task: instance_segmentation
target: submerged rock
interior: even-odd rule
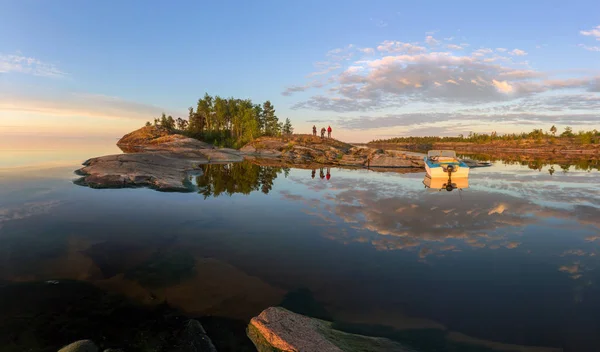
[[[375,352],[407,352],[412,351],[397,342],[384,338],[378,338],[352,334],[333,329],[331,322],[308,317],[295,313],[280,307],[270,307],[251,320],[247,330],[248,335],[259,352],[317,351],[324,352],[364,352],[368,351]]]
[[[58,352],[98,352],[98,347],[90,340],[81,340],[70,344],[60,349]]]
[[[173,352],[218,352],[202,326],[197,320],[191,319],[186,324],[179,337],[178,343],[173,350]]]

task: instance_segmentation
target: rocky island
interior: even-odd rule
[[[279,137],[262,137],[255,139],[238,150],[229,148],[218,148],[208,143],[177,133],[165,128],[153,126],[147,126],[123,136],[117,144],[125,153],[98,157],[85,161],[82,168],[75,172],[82,177],[75,181],[77,184],[97,188],[149,187],[160,191],[183,192],[191,191],[192,187],[188,180],[188,174],[198,170],[200,165],[215,163],[229,163],[240,162],[246,159],[258,163],[267,163],[283,166],[304,168],[330,166],[353,168],[371,168],[383,170],[398,169],[419,172],[424,168],[421,154],[399,151],[389,151],[361,146],[355,146],[333,139],[323,139],[309,135],[290,135]]]

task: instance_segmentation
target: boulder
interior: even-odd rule
[[[280,307],[269,307],[256,317],[252,318],[248,327],[247,333],[259,352],[290,352],[309,351],[332,352],[363,352],[367,351],[374,352],[407,352],[412,351],[397,342],[384,338],[378,338],[352,334],[333,329],[331,322],[300,315]]]
[[[127,153],[123,154],[104,156],[90,159],[83,164],[84,167],[74,172],[82,177],[74,182],[77,184],[94,188],[115,188],[148,187],[161,191],[182,192],[188,192],[192,190],[185,181],[189,171],[197,169],[200,164],[239,162],[244,160],[240,153],[232,149],[218,149],[207,143],[194,139],[182,136],[172,139],[166,139],[162,136],[163,143],[152,143],[140,138],[135,139],[126,136],[117,144]],[[123,145],[122,140],[138,142],[138,144]]]
[[[98,347],[90,340],[81,340],[72,343],[60,349],[58,352],[98,352]]]

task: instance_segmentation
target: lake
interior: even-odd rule
[[[281,304],[301,313],[333,320],[341,329],[401,339],[421,350],[451,350],[454,342],[471,342],[488,351],[502,344],[562,348],[566,351],[594,351],[600,343],[600,234],[600,186],[598,170],[580,166],[493,162],[493,167],[472,169],[468,188],[449,192],[426,189],[423,184],[425,173],[404,173],[328,168],[312,170],[261,166],[249,163],[206,166],[188,180],[198,188],[194,193],[163,193],[148,189],[91,189],[75,185],[73,172],[86,158],[120,151],[109,145],[91,150],[83,148],[58,151],[0,151],[0,282],[6,287],[17,283],[42,282],[60,287],[62,280],[78,280],[150,307],[163,303],[188,316],[220,317],[240,322],[239,336],[248,320],[270,306]]]

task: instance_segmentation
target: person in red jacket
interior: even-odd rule
[[[328,131],[328,138],[331,138],[331,134],[332,130],[331,126],[328,126],[327,133]]]
[[[326,176],[327,181],[328,180],[330,180],[331,176],[330,172],[330,168],[328,166]]]

